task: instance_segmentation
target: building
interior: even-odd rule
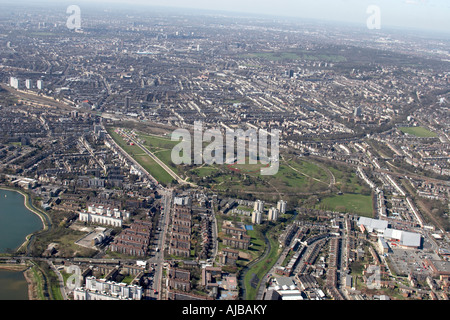
[[[37,88],[40,90],[44,89],[43,88],[43,81],[42,80],[38,80],[37,83]]]
[[[388,252],[390,247],[394,246],[405,248],[421,248],[421,235],[417,233],[409,232],[407,231],[388,228],[388,221],[363,217],[359,217],[358,224],[361,230],[366,230],[370,233],[375,232],[377,233],[379,237],[383,237],[383,240],[378,240],[379,245],[383,252]]]
[[[404,248],[421,248],[421,235],[417,233],[409,232],[406,231],[386,228],[383,235],[385,240],[389,240],[393,246],[398,246]]]
[[[273,207],[270,210],[269,208],[268,220],[271,221],[276,221],[278,219],[279,215],[279,210],[277,208]]]
[[[380,251],[384,253],[388,253],[390,250],[390,248],[388,244],[383,237],[378,237],[378,243]]]
[[[235,266],[237,261],[239,257],[239,252],[240,251],[227,248],[224,248],[219,256],[219,263],[223,264],[224,265],[228,265]]]
[[[191,204],[191,199],[188,197],[174,197],[173,201],[174,205],[181,206],[190,206]]]
[[[172,219],[171,235],[170,242],[168,250],[169,254],[177,256],[186,258],[190,256],[191,229],[192,225],[192,211],[190,208],[190,198],[175,198]]]
[[[289,78],[293,78],[294,76],[294,70],[290,69],[288,72]]]
[[[264,210],[264,202],[260,200],[256,200],[254,204],[254,211],[258,211],[263,212]]]
[[[229,221],[224,221],[222,226],[222,230],[225,234],[230,235],[244,235],[246,234],[246,230],[244,228],[240,228],[236,227]]]
[[[10,86],[15,89],[19,89],[20,86],[19,79],[14,77],[11,77],[10,80]]]
[[[108,281],[104,279],[97,279],[93,276],[88,276],[85,281],[85,288],[76,288],[74,291],[74,300],[141,300],[142,296],[143,290],[141,286],[133,285],[128,285],[124,283],[117,283],[112,281]]]
[[[223,240],[223,245],[228,246],[236,249],[247,250],[250,244],[251,238],[250,236],[246,235],[241,235],[237,236],[229,237],[224,237]]]
[[[87,211],[83,210],[79,212],[79,220],[83,222],[114,226],[115,227],[122,227],[123,220],[128,220],[130,217],[130,213],[125,210],[121,210],[117,208],[110,207],[106,207],[99,205],[93,205],[89,205]]]
[[[424,261],[425,265],[429,267],[432,272],[434,277],[447,278],[450,276],[450,261],[442,260],[438,260],[424,259]]]
[[[152,227],[152,222],[143,220],[139,220],[132,223],[129,228],[124,230],[116,237],[114,241],[110,246],[111,251],[120,253],[132,256],[143,257],[148,254]]]
[[[383,233],[384,231],[388,226],[388,221],[364,217],[360,217],[358,220],[358,226],[364,226],[365,229],[370,233],[375,232],[379,233]]]
[[[262,211],[256,210],[254,212],[253,210],[252,217],[252,223],[255,224],[261,224],[262,220]]]
[[[169,289],[173,289],[187,292],[191,290],[191,278],[190,271],[176,268],[174,268],[173,267],[169,269],[168,279],[168,283]]]
[[[277,209],[278,209],[280,214],[285,214],[286,212],[287,202],[283,200],[279,200],[277,204]]]

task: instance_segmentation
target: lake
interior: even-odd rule
[[[0,190],[0,253],[5,253],[8,249],[15,250],[23,244],[26,239],[26,236],[43,228],[43,224],[40,218],[35,214],[27,209],[24,204],[24,196],[17,192],[13,191]]]
[[[27,209],[24,204],[24,196],[17,192],[4,190],[0,190],[0,253],[4,253],[10,250],[14,250],[21,246],[26,239],[26,236],[43,228],[42,220],[35,214]],[[28,286],[22,271],[15,271],[0,269],[0,300],[28,300]]]
[[[26,280],[23,274],[23,272],[19,271],[12,271],[8,270],[0,269],[0,300],[28,300],[28,285]]]

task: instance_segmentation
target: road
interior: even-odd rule
[[[173,190],[160,190],[162,197],[162,202],[163,210],[162,208],[160,219],[157,227],[156,240],[154,256],[148,259],[148,263],[155,266],[155,269],[153,279],[153,288],[151,289],[156,290],[156,294],[152,290],[151,297],[156,299],[161,300],[163,267],[164,261],[164,251],[166,240],[166,236],[168,233],[168,224],[173,194]],[[156,247],[158,249],[156,252]]]

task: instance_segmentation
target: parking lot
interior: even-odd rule
[[[431,273],[425,265],[423,261],[425,259],[430,259],[432,260],[440,258],[434,253],[426,252],[422,250],[403,249],[395,248],[389,255],[389,260],[392,267],[397,274],[402,275],[407,275],[411,272],[422,275],[428,275]]]

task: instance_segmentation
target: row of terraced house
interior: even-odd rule
[[[111,251],[120,253],[132,256],[141,257],[147,256],[149,253],[149,248],[150,240],[152,229],[152,223],[149,221],[141,220],[137,220],[132,223],[129,228],[125,229],[116,237],[114,241],[110,246]]]

